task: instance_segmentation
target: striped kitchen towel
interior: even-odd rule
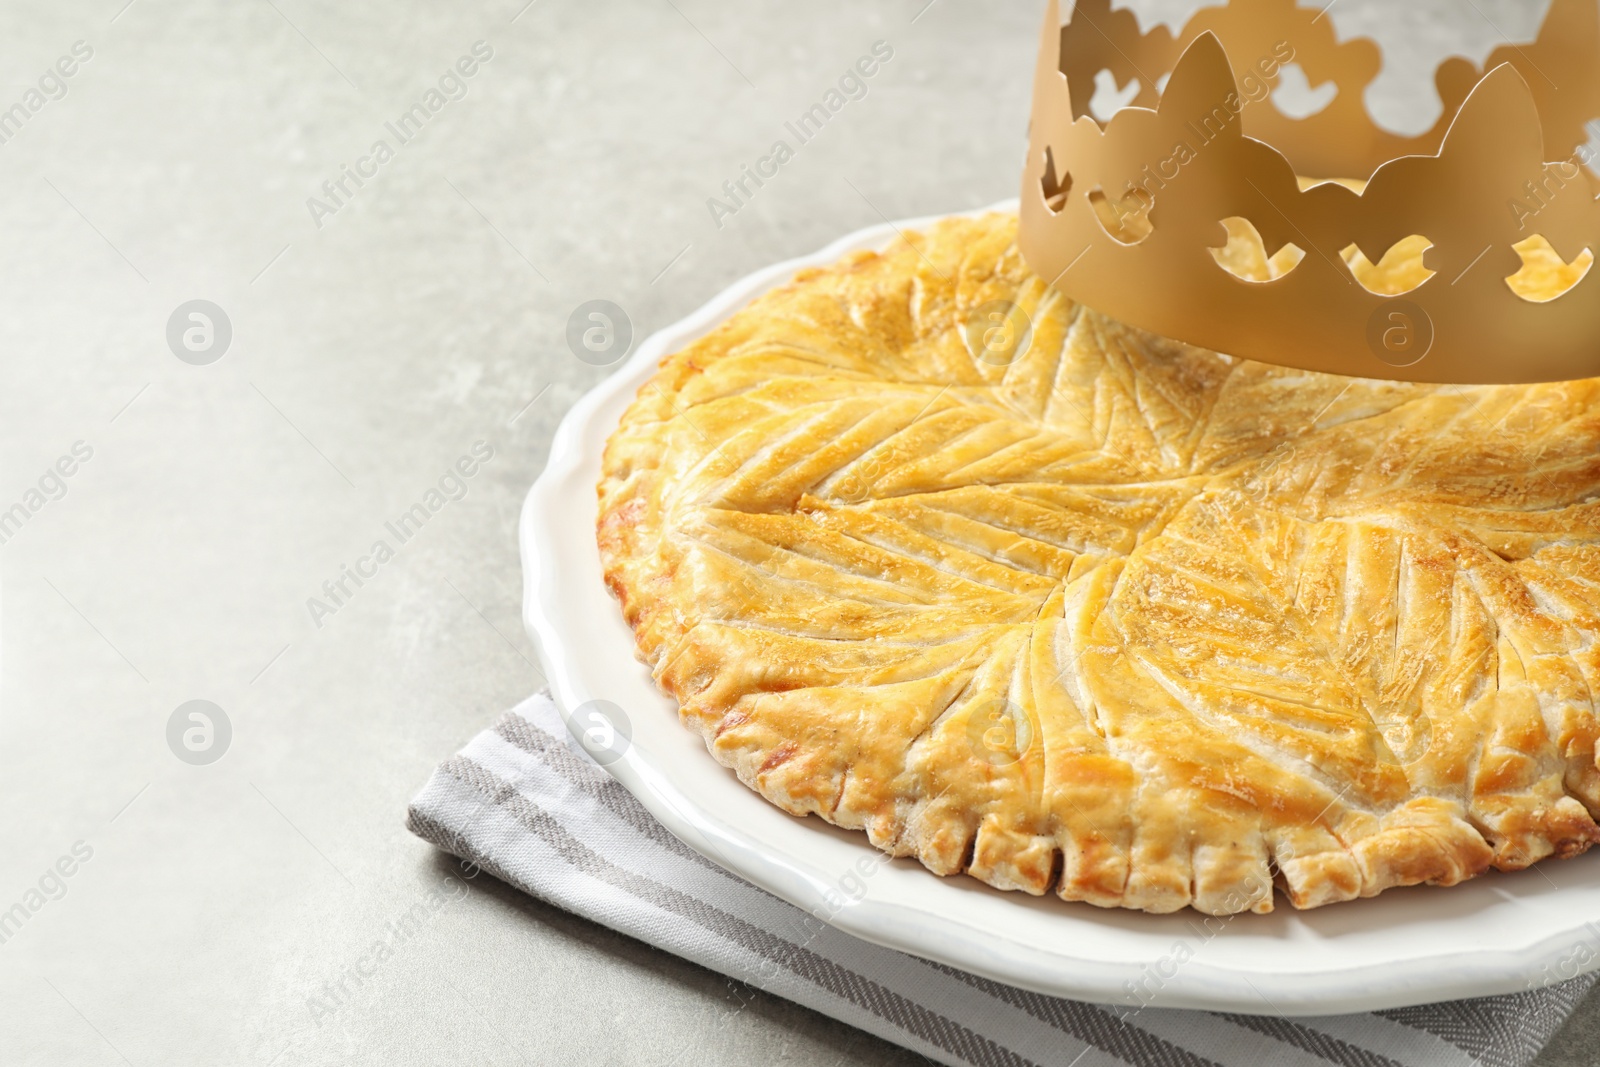
[[[1261,1064],[1366,1067],[1481,1064],[1487,1067],[1520,1067],[1530,1062],[1588,991],[1594,974],[1523,993],[1363,1014],[1293,1019],[1150,1008],[1125,1018],[1115,1009],[1025,991],[859,940],[726,872],[675,838],[572,740],[548,695],[537,695],[515,708],[438,768],[408,809],[408,827],[420,837],[543,900],[748,984],[794,1001],[949,1065],[1158,1065],[1164,1067]]]

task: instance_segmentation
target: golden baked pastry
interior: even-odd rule
[[[720,762],[783,810],[866,831],[874,845],[945,875],[963,871],[997,887],[1160,913],[1188,905],[1211,914],[1271,910],[1274,883],[1301,908],[1583,852],[1596,840],[1600,597],[1600,380],[1476,389],[1343,379],[1246,362],[1143,334],[1066,300],[1030,273],[1015,247],[1013,216],[947,220],[888,249],[801,273],[662,365],[624,416],[605,453],[597,534],[608,585],[620,599],[642,657]],[[1238,239],[1225,251],[1241,274],[1273,267]],[[1028,318],[984,315],[1012,301]]]

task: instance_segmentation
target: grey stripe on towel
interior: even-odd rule
[[[1134,1015],[1018,989],[858,940],[729,874],[670,834],[639,802],[568,739],[557,709],[541,694],[506,714],[438,768],[410,806],[407,825],[418,836],[543,900],[951,1065],[1199,1067],[1259,1063],[1377,1067],[1448,1064],[1525,1067],[1587,993],[1594,975],[1536,991],[1361,1015],[1295,1019],[1146,1008]]]

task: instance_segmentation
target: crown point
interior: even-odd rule
[[[1157,108],[1158,114],[1171,115],[1176,111],[1181,118],[1184,111],[1191,111],[1211,117],[1220,105],[1225,113],[1223,124],[1234,132],[1239,130],[1239,109],[1224,105],[1231,99],[1237,101],[1237,84],[1223,44],[1214,33],[1207,31],[1200,35],[1184,50],[1172,72]]]
[[[1461,150],[1463,142],[1482,143],[1489,148],[1494,140],[1507,135],[1522,135],[1519,140],[1534,147],[1536,154],[1543,155],[1540,116],[1530,85],[1519,70],[1510,62],[1503,62],[1493,68],[1481,78],[1469,93],[1448,129],[1439,155]]]

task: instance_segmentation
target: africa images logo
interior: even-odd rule
[[[471,46],[469,55],[463,55],[437,79],[437,87],[430,87],[394,120],[384,123],[384,128],[394,141],[392,145],[386,136],[375,140],[366,154],[356,158],[354,165],[341,164],[338,176],[321,183],[322,197],[308,197],[306,206],[317,229],[322,229],[327,219],[339,213],[369,181],[377,177],[381,168],[396,157],[398,149],[417,137],[431,120],[451,103],[465,98],[470,91],[469,82],[494,56],[493,47],[481,39]]]

